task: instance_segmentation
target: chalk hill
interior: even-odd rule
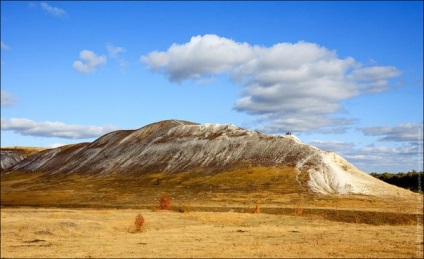
[[[280,136],[263,134],[259,132],[243,129],[234,125],[200,124],[178,120],[167,120],[148,125],[136,130],[124,130],[111,132],[90,143],[84,143],[43,150],[29,156],[21,155],[11,156],[3,149],[1,158],[2,174],[27,173],[41,173],[50,177],[66,175],[95,176],[123,176],[127,177],[163,173],[175,175],[185,172],[197,172],[205,176],[216,177],[225,172],[256,168],[290,168],[295,185],[299,185],[302,189],[323,194],[357,194],[395,196],[410,194],[409,191],[387,184],[359,170],[340,156],[330,151],[325,151],[303,143],[293,135],[284,135]]]

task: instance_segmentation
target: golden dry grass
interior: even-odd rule
[[[422,240],[417,235],[422,233],[416,225],[400,226],[376,226],[363,224],[343,223],[295,216],[228,212],[197,212],[179,213],[171,211],[159,211],[123,209],[79,209],[33,208],[24,207],[12,208],[2,207],[1,212],[1,258],[10,257],[62,258],[69,257],[88,258],[92,257],[103,258],[116,258],[153,257],[157,258],[220,257],[224,258],[285,257],[307,258],[316,257],[322,258],[327,257],[362,258],[366,257],[381,258],[420,258],[422,254]],[[143,232],[131,233],[128,229],[134,222],[134,217],[140,213],[144,216],[145,223]]]
[[[0,149],[5,150],[14,150],[19,151],[23,153],[27,156],[33,155],[34,154],[40,151],[47,149],[48,148],[36,147],[32,147],[18,146],[15,146],[11,147],[3,147]]]
[[[188,173],[168,174],[164,173],[140,175],[135,177],[126,175],[97,177],[76,175],[64,176],[46,177],[41,174],[23,174],[15,173],[8,175],[1,175],[1,205],[13,206],[93,207],[138,208],[151,208],[157,206],[160,196],[165,193],[172,197],[172,204],[175,209],[189,210],[193,208],[210,207],[223,208],[254,209],[257,202],[264,213],[268,209],[280,208],[293,209],[301,203],[305,212],[309,209],[326,209],[406,213],[412,214],[417,212],[417,204],[421,204],[423,194],[413,194],[409,197],[390,198],[360,195],[322,195],[309,192],[298,185],[293,170],[289,168],[254,168],[246,170],[238,170],[209,175],[198,173]]]
[[[422,249],[423,195],[419,194],[408,197],[391,198],[359,195],[322,195],[311,193],[299,186],[297,180],[303,183],[307,180],[305,174],[295,179],[296,173],[290,167],[236,169],[218,174],[206,174],[201,172],[163,173],[134,176],[122,175],[96,177],[77,175],[47,177],[40,174],[18,174],[1,175],[1,257],[8,257],[159,257],[303,257],[410,257],[421,257]],[[162,211],[156,209],[162,193],[171,196],[172,210]],[[141,231],[135,231],[134,219],[140,213],[145,221]]]

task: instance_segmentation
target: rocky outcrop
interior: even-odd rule
[[[25,159],[26,157],[25,153],[23,151],[14,149],[2,149],[1,152],[1,171],[4,171],[10,168],[19,162]]]
[[[38,148],[18,147],[13,147],[9,148],[1,148],[0,152],[1,162],[1,172],[6,171],[12,167],[16,164],[25,159],[33,154],[43,150],[43,148]]]

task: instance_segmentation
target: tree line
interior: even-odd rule
[[[423,188],[423,186],[424,172],[422,171],[418,172],[414,170],[411,171],[406,173],[402,172],[400,172],[396,174],[387,172],[383,173],[379,173],[373,172],[370,175],[385,182],[404,188],[408,189],[415,192],[422,192]]]

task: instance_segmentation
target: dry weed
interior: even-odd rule
[[[295,215],[297,216],[301,216],[303,213],[304,207],[303,203],[297,203],[296,206],[295,211]]]
[[[160,197],[158,207],[157,205],[157,209],[162,210],[167,210],[171,209],[172,205],[171,202],[171,198],[170,196],[166,194],[162,194]]]
[[[257,214],[260,213],[261,209],[260,208],[260,204],[256,202],[255,206],[255,210],[254,208],[253,213]]]
[[[134,224],[135,225],[132,225],[127,229],[129,233],[142,232],[144,232],[144,225],[145,221],[143,216],[140,214],[138,214],[135,219]]]
[[[144,225],[145,221],[142,215],[140,214],[138,214],[135,220],[135,223],[136,231],[140,231],[141,229]]]

